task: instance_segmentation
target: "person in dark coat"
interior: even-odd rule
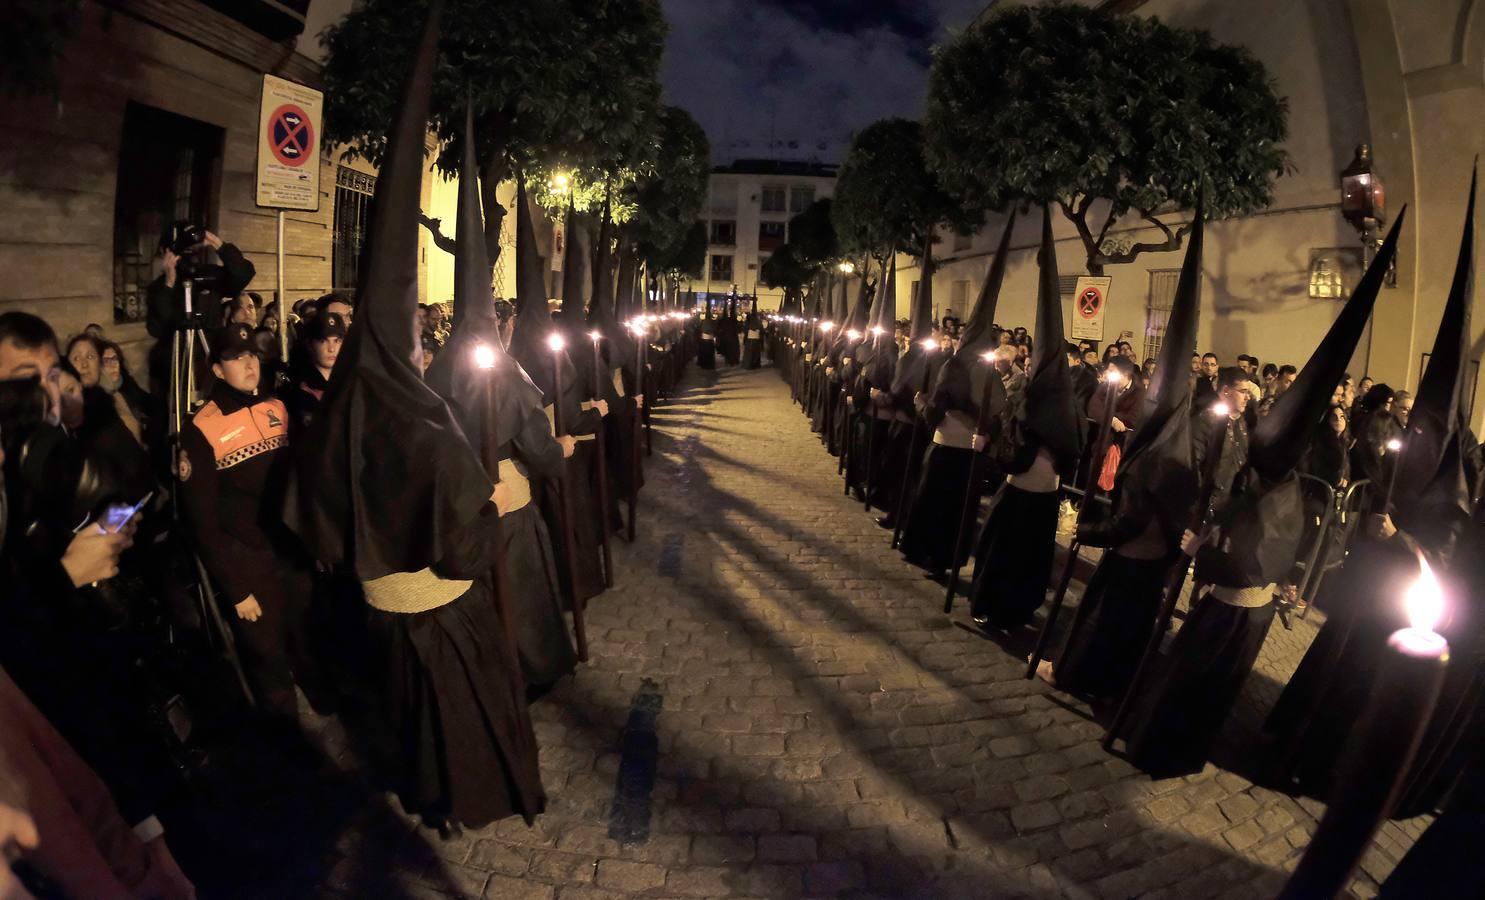
[[[1064,353],[1063,320],[1049,210],[1044,209],[1036,326],[1036,352],[1028,369],[1024,393],[1011,401],[1001,454],[1007,478],[992,503],[990,513],[977,541],[975,573],[970,592],[973,620],[980,625],[1006,630],[1027,626],[1044,601],[1053,563],[1061,478],[1070,476],[1082,451],[1084,431]]]
[[[745,319],[742,327],[743,347],[743,365],[749,369],[758,369],[761,365],[763,338],[763,325],[757,309],[757,299],[753,298],[752,306]]]
[[[475,163],[472,119],[467,112],[464,167],[459,186],[454,318],[452,330],[443,351],[426,374],[428,385],[448,402],[472,447],[476,442],[487,467],[494,463],[507,498],[499,510],[504,569],[495,583],[514,621],[515,644],[528,692],[542,692],[575,669],[577,658],[563,615],[553,543],[532,492],[536,479],[554,481],[561,476],[564,458],[572,454],[578,439],[571,436],[555,439],[543,408],[541,392],[503,346],[515,324],[503,330],[490,298],[489,269],[484,246],[478,168]]]
[[[927,427],[933,429],[932,439],[923,457],[899,547],[905,559],[936,577],[963,563],[968,556],[968,540],[958,547],[966,490],[978,490],[970,484],[974,455],[973,438],[982,420],[997,430],[1006,401],[1004,384],[988,358],[999,340],[992,325],[1006,268],[1015,214],[1009,215],[976,303],[961,332],[958,347],[943,361],[929,395],[916,397],[915,404]],[[983,412],[981,406],[988,400],[991,407]]]
[[[478,827],[515,814],[529,822],[545,808],[536,743],[517,657],[495,591],[502,502],[512,498],[492,481],[448,404],[423,382],[416,329],[419,203],[423,152],[438,37],[439,4],[435,4],[415,54],[413,70],[388,138],[353,321],[320,411],[298,456],[283,516],[320,563],[354,572],[365,590],[372,641],[370,655],[385,738],[379,774],[407,811],[450,838],[463,825]]]
[[[1181,551],[1195,560],[1195,582],[1205,586],[1153,678],[1130,700],[1132,713],[1115,737],[1124,737],[1130,762],[1156,778],[1200,772],[1254,665],[1275,615],[1275,585],[1286,577],[1296,557],[1303,530],[1303,502],[1296,471],[1317,422],[1322,419],[1333,391],[1365,328],[1396,247],[1398,229],[1405,216],[1400,214],[1368,271],[1291,388],[1280,397],[1251,438],[1248,459],[1223,507],[1211,518],[1215,526],[1199,534],[1187,529],[1181,540]]]
[[[1184,349],[1195,342],[1199,319],[1202,256],[1204,245],[1204,213],[1199,207],[1174,299],[1164,342],[1149,392],[1144,393],[1136,418],[1141,427],[1129,434],[1111,498],[1112,514],[1106,519],[1081,521],[1076,532],[1079,545],[1107,548],[1082,596],[1064,646],[1055,662],[1041,661],[1037,674],[1063,690],[1084,695],[1118,698],[1126,692],[1155,626],[1177,556],[1179,541],[1198,499],[1199,479],[1191,445],[1191,393]]]
[[[1396,599],[1406,595],[1424,560],[1439,578],[1450,601],[1448,615],[1435,628],[1448,639],[1450,658],[1440,696],[1389,816],[1406,819],[1442,807],[1460,779],[1466,764],[1485,744],[1485,660],[1485,612],[1478,600],[1485,564],[1478,506],[1478,445],[1465,416],[1470,380],[1470,285],[1474,262],[1474,187],[1472,183],[1455,273],[1427,367],[1418,388],[1402,453],[1395,454],[1396,480],[1391,496],[1377,489],[1363,535],[1339,573],[1337,602],[1270,715],[1266,727],[1280,746],[1273,775],[1280,783],[1328,801],[1343,789],[1337,765],[1376,681],[1390,633],[1411,623]],[[1373,420],[1387,415],[1378,403],[1367,403]],[[1380,384],[1366,394],[1377,397]]]

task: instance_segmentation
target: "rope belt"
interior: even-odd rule
[[[1209,591],[1209,595],[1226,605],[1244,608],[1260,608],[1271,602],[1273,591],[1273,583],[1266,585],[1240,588],[1221,586],[1213,586]]]
[[[498,464],[498,470],[500,482],[507,486],[512,498],[509,508],[500,510],[499,516],[503,517],[528,506],[532,499],[532,494],[529,479],[513,459],[501,459]]]
[[[472,587],[473,581],[443,579],[426,568],[415,572],[395,573],[362,583],[367,603],[374,608],[386,612],[402,614],[422,613],[447,605],[460,597]]]
[[[933,442],[940,445],[964,449],[972,449],[973,429],[969,423],[967,416],[957,411],[950,411],[934,432]]]

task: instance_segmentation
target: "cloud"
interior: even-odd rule
[[[724,163],[741,156],[840,159],[853,132],[878,119],[891,116],[921,117],[930,45],[971,20],[985,6],[986,0],[717,0],[663,0],[670,31],[663,68],[667,100],[690,111],[709,133],[715,162]]]

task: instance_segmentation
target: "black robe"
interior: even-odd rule
[[[1144,695],[1133,699],[1136,706],[1124,733],[1130,762],[1153,776],[1163,778],[1200,772],[1251,671],[1274,617],[1275,606],[1271,599],[1259,606],[1230,605],[1209,591],[1198,599]],[[1223,589],[1261,588],[1282,578],[1297,552],[1302,532],[1302,501],[1298,478],[1293,473],[1268,484],[1249,468],[1242,474],[1226,510],[1219,516],[1219,542],[1201,547],[1195,560],[1197,582]]]
[[[743,328],[743,348],[742,357],[745,368],[756,369],[761,366],[762,346],[762,324],[755,313],[750,313],[744,321]]]
[[[494,598],[490,573],[495,559],[495,535],[502,523],[492,503],[457,535],[449,536],[455,553],[432,568],[442,578],[474,580],[468,590],[453,601],[425,612],[399,613],[370,609],[370,630],[380,659],[385,660],[380,695],[390,739],[386,770],[389,783],[405,810],[432,823],[448,821],[475,828],[517,813],[529,823],[544,809],[546,800],[538,769],[536,737],[529,721],[520,673],[504,644],[505,627]]]
[[[559,578],[567,601],[585,603],[605,590],[602,566],[600,530],[604,525],[595,490],[596,442],[591,439],[579,439],[573,455],[565,460],[566,478],[563,483],[571,486],[570,511],[572,544],[568,545],[561,527],[562,503],[558,479],[548,478],[542,480],[542,512],[550,533],[555,536]],[[563,429],[566,434],[591,437],[602,425],[602,418],[596,408],[582,409],[581,405],[592,389],[582,387],[584,373],[591,379],[591,366],[574,364],[580,378],[563,384]],[[573,568],[569,569],[567,560],[570,553],[573,558]]]

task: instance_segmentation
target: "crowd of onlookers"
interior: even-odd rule
[[[59,335],[45,319],[22,311],[0,314],[0,441],[5,481],[0,515],[5,589],[0,594],[0,843],[8,852],[0,873],[0,896],[191,897],[195,889],[176,863],[161,823],[208,760],[208,742],[228,729],[244,729],[276,746],[304,745],[295,718],[294,684],[321,710],[301,663],[308,598],[272,595],[306,591],[314,566],[281,545],[263,499],[279,486],[294,433],[314,415],[354,315],[350,295],[338,292],[298,300],[286,311],[245,289],[256,273],[235,246],[200,230],[193,244],[168,233],[161,243],[162,272],[148,291],[148,372],[135,377],[124,349],[101,325],[90,324],[75,335]],[[442,304],[427,304],[418,311],[426,367],[449,336],[449,318]],[[196,390],[178,388],[180,373],[193,362]]]

